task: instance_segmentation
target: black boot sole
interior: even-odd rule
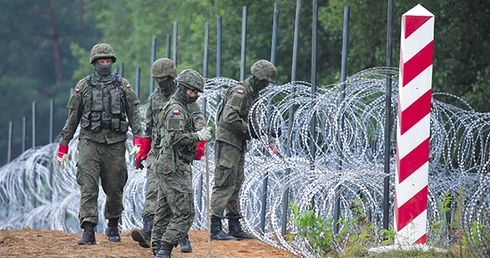
[[[121,242],[121,238],[119,237],[108,237],[108,241],[111,242]]]
[[[181,246],[180,251],[183,253],[191,253],[192,252],[192,248],[186,249],[188,248],[182,248]]]
[[[213,240],[222,241],[232,241],[237,240],[237,239],[233,237],[229,238],[213,237],[212,235],[211,238],[212,242]]]
[[[134,241],[138,242],[141,247],[146,248],[150,248],[149,243],[146,241],[142,232],[140,229],[136,229],[132,230],[131,236]]]
[[[241,238],[235,237],[235,240],[239,241],[248,240],[252,240],[255,238]]]
[[[81,239],[80,239],[77,241],[78,245],[95,245],[97,244],[96,241],[91,241],[87,242],[85,241],[81,241]]]
[[[238,235],[228,234],[233,237],[237,240],[253,240],[254,238],[248,235],[245,237],[243,237]]]

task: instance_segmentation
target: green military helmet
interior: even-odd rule
[[[190,89],[195,89],[199,91],[199,92],[203,92],[204,86],[204,80],[202,76],[196,71],[191,69],[186,69],[181,72],[178,75],[176,79],[177,83],[178,83]]]
[[[174,63],[171,59],[167,58],[161,58],[157,60],[152,64],[151,72],[151,76],[154,78],[158,78],[168,76],[175,77],[177,73],[177,71]]]
[[[96,60],[102,58],[111,58],[114,64],[115,61],[116,63],[116,56],[112,46],[106,43],[99,43],[95,45],[94,45],[91,51],[90,56],[90,64],[91,64]]]
[[[267,80],[270,82],[274,82],[277,78],[277,70],[275,66],[270,62],[266,60],[262,59],[263,60],[259,60],[252,65],[251,68],[251,74],[255,77],[260,80]]]

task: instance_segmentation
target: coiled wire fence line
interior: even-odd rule
[[[282,85],[270,85],[253,106],[250,117],[253,128],[260,138],[248,141],[245,170],[246,175],[240,195],[244,228],[255,237],[270,245],[303,257],[315,257],[315,251],[304,238],[296,237],[292,242],[283,235],[283,226],[290,234],[299,230],[294,224],[284,201],[285,196],[303,211],[314,209],[316,215],[328,221],[337,214],[342,220],[358,219],[359,214],[352,211],[351,206],[355,201],[368,223],[374,225],[371,234],[375,240],[364,246],[380,245],[383,237],[383,181],[386,176],[390,176],[390,224],[393,224],[393,198],[396,142],[395,135],[398,81],[396,69],[380,67],[364,70],[350,77],[342,84],[319,87],[315,93],[311,93],[311,85],[306,82],[292,82]],[[490,228],[488,191],[490,186],[487,172],[489,149],[490,114],[475,112],[463,99],[444,93],[434,93],[432,101],[429,176],[428,245],[449,246],[459,237],[465,237],[473,254],[478,257],[488,256]],[[0,169],[0,229],[19,229],[25,226],[65,231],[72,233],[81,232],[78,221],[79,189],[75,179],[77,154],[78,131],[69,146],[69,163],[61,170],[56,161],[57,143],[27,150],[20,156]],[[142,227],[142,214],[146,180],[146,169],[138,170],[134,169],[134,157],[129,154],[132,147],[132,134],[128,132],[126,157],[129,177],[124,194],[124,208],[119,227],[123,231]],[[207,229],[207,189],[212,189],[214,165],[214,141],[209,144],[209,158],[193,162],[193,181],[196,215],[192,229]],[[205,91],[198,101],[205,107],[208,122],[214,125],[222,90],[237,82],[228,78],[208,78],[206,82]],[[385,87],[388,75],[392,77],[392,120],[390,174],[384,172]],[[334,244],[339,252],[347,247],[349,236]],[[100,211],[97,233],[103,232],[107,224]],[[454,98],[460,107],[439,101],[437,97]],[[99,211],[104,209],[105,195],[100,187],[99,196]],[[142,105],[140,113],[145,114],[146,105]],[[447,205],[448,211],[441,211],[441,205]],[[332,228],[345,226],[331,223]],[[210,184],[206,186],[208,175]]]

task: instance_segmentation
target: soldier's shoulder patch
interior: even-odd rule
[[[242,95],[244,92],[242,89],[239,89],[235,92],[238,92],[236,93]]]
[[[79,93],[80,91],[80,89],[78,87],[74,89],[75,94],[76,93]]]
[[[178,109],[174,109],[172,112],[172,114],[176,115],[180,114],[180,111]]]
[[[131,87],[130,83],[129,85],[128,83],[126,86],[127,89],[130,89]]]

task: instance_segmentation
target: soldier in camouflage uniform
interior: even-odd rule
[[[76,180],[80,187],[80,200],[79,219],[83,234],[82,238],[78,240],[78,245],[96,244],[94,229],[98,222],[98,204],[99,182],[100,181],[104,192],[107,196],[104,213],[104,217],[109,220],[106,232],[109,242],[120,242],[118,222],[123,209],[122,199],[124,187],[128,178],[127,168],[125,158],[125,142],[127,138],[126,134],[130,125],[136,142],[141,139],[142,131],[140,114],[138,108],[140,101],[127,80],[116,74],[112,73],[112,65],[116,60],[116,56],[111,46],[105,43],[93,45],[90,56],[90,62],[95,68],[93,73],[78,82],[67,104],[69,110],[67,119],[61,134],[57,157],[60,166],[64,167],[64,163],[67,158],[68,145],[80,124]],[[136,156],[142,158],[140,151]]]
[[[144,132],[145,137],[152,138],[151,149],[148,155],[147,180],[147,192],[145,197],[143,215],[143,229],[134,229],[132,232],[132,238],[136,241],[138,241],[140,246],[146,248],[150,248],[152,224],[156,208],[156,200],[158,192],[158,178],[155,171],[155,165],[151,165],[155,162],[159,152],[158,147],[160,143],[157,137],[158,131],[161,127],[158,123],[158,116],[162,110],[162,108],[176,90],[176,83],[174,79],[177,74],[177,71],[174,62],[168,58],[161,58],[152,63],[151,75],[157,82],[159,87],[150,95],[146,113],[146,126]],[[206,123],[197,102],[189,103],[189,107],[193,112],[193,116],[196,121],[197,128],[201,129]],[[181,252],[192,252],[192,248],[187,234],[179,243]]]
[[[158,136],[160,144],[159,148],[160,152],[156,164],[156,173],[158,177],[158,190],[157,205],[152,232],[152,248],[156,258],[164,258],[171,257],[171,251],[187,233],[191,226],[195,215],[193,200],[192,177],[192,164],[196,154],[196,145],[202,141],[209,141],[212,137],[212,131],[210,127],[206,126],[198,130],[192,116],[193,111],[187,106],[197,100],[199,92],[203,92],[204,80],[198,72],[187,68],[177,76],[177,90],[168,102],[164,106],[159,118],[162,126]]]
[[[247,233],[243,231],[239,220],[241,216],[239,204],[239,192],[244,180],[244,169],[245,153],[247,149],[246,141],[249,139],[251,134],[256,139],[254,132],[249,132],[249,123],[248,118],[251,105],[259,96],[259,91],[268,86],[269,82],[275,82],[277,75],[277,71],[274,65],[266,60],[259,60],[251,66],[251,76],[244,81],[238,83],[227,89],[224,95],[218,112],[215,148],[215,164],[214,185],[212,190],[211,203],[211,239],[218,240],[247,239],[251,238]],[[229,232],[225,233],[222,229],[222,224],[221,219],[225,219],[223,215],[225,208],[227,212],[226,217],[228,220]]]

